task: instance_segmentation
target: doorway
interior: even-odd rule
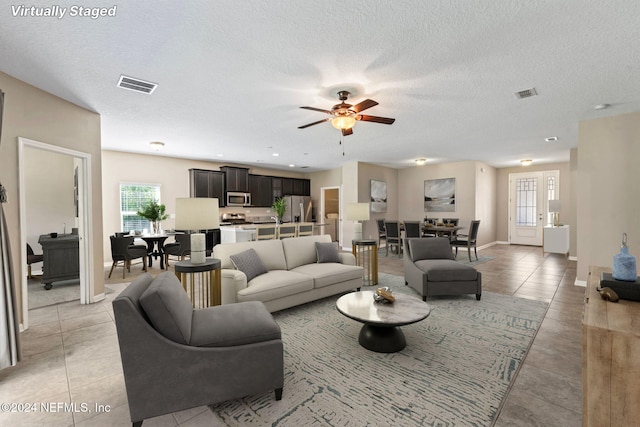
[[[509,240],[510,244],[542,246],[543,242],[543,227],[550,223],[551,215],[548,211],[548,200],[559,199],[559,170],[522,173],[514,173],[509,175]]]
[[[91,155],[89,154],[19,137],[18,141],[19,183],[20,234],[21,238],[20,250],[22,261],[21,281],[23,323],[22,327],[25,331],[29,327],[28,316],[29,307],[26,250],[28,239],[27,193],[29,189],[29,154],[33,154],[34,150],[42,155],[48,153],[59,158],[67,158],[66,164],[71,166],[72,181],[68,189],[68,193],[73,204],[72,208],[74,217],[69,223],[60,224],[52,231],[71,233],[73,228],[77,228],[78,237],[80,297],[80,304],[87,304],[93,302],[94,289],[92,279],[93,252],[90,242],[92,242],[92,223],[90,205],[91,172],[90,174]],[[53,290],[46,292],[55,292],[55,285]]]
[[[322,234],[329,234],[332,241],[340,242],[340,187],[321,187],[321,201],[320,224],[324,224]]]

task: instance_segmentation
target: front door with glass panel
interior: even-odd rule
[[[559,171],[548,171],[546,172],[538,172],[510,174],[510,186],[509,211],[510,225],[509,229],[510,243],[515,244],[541,246],[543,241],[543,228],[549,221],[548,200],[559,198],[558,187]]]

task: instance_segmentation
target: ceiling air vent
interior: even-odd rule
[[[143,93],[150,94],[157,88],[157,84],[149,82],[134,78],[121,75],[119,80],[117,86],[121,88]]]
[[[535,88],[530,88],[532,89],[528,89],[516,92],[515,94],[518,99],[522,99],[534,96],[538,95],[537,94],[537,92]]]

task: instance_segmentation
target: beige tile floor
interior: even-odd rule
[[[36,403],[37,410],[32,412],[0,412],[0,426],[124,426],[130,423],[111,301],[123,288],[123,284],[108,284],[115,291],[100,303],[82,306],[76,301],[30,311],[30,329],[22,334],[24,361],[17,366],[0,371],[0,402]],[[500,412],[495,426],[581,426],[581,336],[580,327],[584,289],[574,286],[576,264],[559,255],[542,253],[541,248],[503,245],[496,245],[479,251],[479,256],[495,256],[494,260],[476,266],[483,272],[483,290],[550,302],[550,307],[530,350]],[[215,426],[224,425],[205,406],[146,420],[144,426]],[[402,261],[392,254],[380,257],[379,271],[402,276]],[[46,412],[39,404],[45,402],[52,404]]]

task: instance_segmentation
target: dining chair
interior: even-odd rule
[[[110,236],[112,257],[113,261],[108,278],[110,278],[114,269],[120,261],[123,263],[123,280],[125,277],[125,270],[130,272],[131,260],[141,258],[143,263],[143,270],[147,271],[148,250],[147,245],[133,245],[134,236],[117,237],[113,235]]]
[[[405,233],[405,238],[417,238],[421,237],[421,225],[420,221],[403,221]]]
[[[432,226],[436,226],[438,222],[438,218],[431,218],[425,217],[424,226],[424,231],[423,229],[422,237],[437,237],[437,233],[433,231],[429,231],[429,227]]]
[[[185,259],[186,256],[190,256],[191,235],[187,233],[182,233],[174,235],[175,242],[167,243],[163,245],[163,251],[165,259],[165,268],[169,268],[169,257],[172,256],[178,257],[181,261]]]
[[[32,264],[40,262],[43,262],[43,254],[35,254],[31,246],[27,243],[27,258],[28,270],[28,274],[27,278],[30,279],[34,277],[32,274]]]
[[[471,248],[473,248],[477,260],[478,260],[476,244],[477,242],[477,236],[480,224],[480,220],[472,220],[470,225],[468,234],[462,234],[458,233],[450,242],[451,248],[455,247],[455,253],[457,257],[458,247],[466,247],[469,255],[469,261],[472,261],[471,256]]]
[[[277,228],[275,224],[261,224],[256,226],[256,240],[271,240],[276,239],[277,232]]]
[[[294,223],[289,223],[291,224],[281,224],[278,228],[278,238],[281,239],[293,237],[296,237],[297,227],[298,226]]]
[[[298,224],[297,235],[298,237],[303,236],[309,236],[313,235],[314,229],[314,224],[310,222],[308,223],[300,223]]]
[[[400,229],[398,221],[385,221],[386,237],[386,256],[388,256],[389,248],[391,246],[395,246],[399,257],[401,256],[402,252],[402,239],[400,235]]]
[[[381,245],[381,241],[384,239],[386,242],[386,234],[385,223],[384,219],[377,219],[378,231],[378,246],[380,249]]]

